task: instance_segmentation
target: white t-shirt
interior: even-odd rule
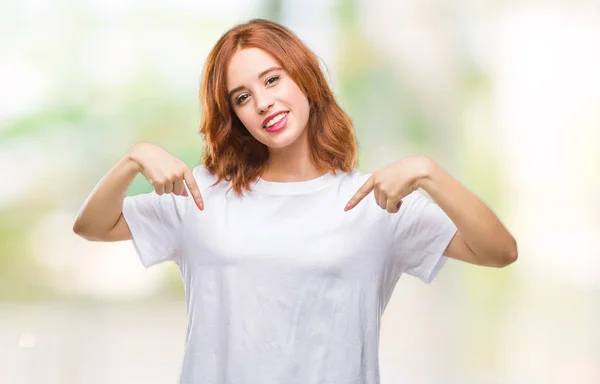
[[[439,206],[418,191],[404,198],[399,213],[391,214],[377,206],[372,193],[347,213],[343,207],[370,175],[358,171],[329,173],[312,180],[301,182],[270,182],[259,179],[244,197],[238,197],[226,181],[209,188],[217,179],[201,165],[192,170],[205,202],[205,211],[200,211],[190,197],[151,193],[126,197],[122,211],[132,233],[134,246],[145,267],[169,260],[174,261],[180,269],[186,293],[188,325],[181,384],[379,384],[378,352],[380,319],[401,273],[412,275],[430,283],[447,260],[443,253],[456,231],[456,227]]]

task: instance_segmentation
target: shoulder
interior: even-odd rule
[[[357,191],[373,174],[373,172],[364,172],[354,167],[350,172],[340,172],[340,183],[344,186],[350,188],[355,188]],[[416,202],[418,203],[425,204],[432,202],[428,197],[419,190],[412,192],[408,195],[403,198],[403,202],[412,204]],[[404,204],[403,206],[408,205]]]
[[[209,198],[213,199],[218,196],[221,197],[233,196],[233,193],[228,193],[232,185],[231,181],[221,180],[217,185],[218,176],[207,170],[204,165],[199,165],[193,168],[192,172],[195,179],[205,200]]]
[[[358,191],[372,175],[372,172],[365,172],[355,168],[348,172],[340,172],[339,181],[340,198],[341,196],[346,204]],[[368,212],[378,215],[383,211],[378,207],[374,198],[373,197],[373,191],[369,195],[362,199],[360,203],[349,212],[360,212],[364,214]]]
[[[354,167],[350,172],[337,171],[339,175],[340,183],[346,186],[351,187],[359,187],[366,182],[373,173],[366,173]]]
[[[200,188],[204,190],[208,188],[216,182],[218,178],[217,175],[210,173],[202,164],[194,167],[192,173]],[[220,182],[224,183],[225,181]]]
[[[193,166],[192,172],[194,176],[198,181],[203,180],[207,180],[211,178],[214,178],[216,182],[216,175],[211,174],[205,167],[205,166],[201,164],[194,167]]]

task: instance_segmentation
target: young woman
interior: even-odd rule
[[[366,175],[356,169],[357,146],[351,121],[337,104],[314,55],[289,29],[262,19],[236,26],[221,37],[207,59],[201,86],[203,122],[200,130],[206,142],[201,166],[192,169],[157,145],[142,143],[134,146],[104,177],[86,200],[74,224],[74,232],[92,241],[132,240],[145,267],[169,260],[178,264],[186,291],[188,327],[181,383],[223,384],[228,383],[379,384],[378,349],[380,319],[397,282],[403,272],[430,283],[449,257],[482,266],[503,267],[517,259],[516,241],[485,204],[426,156],[406,157]],[[153,185],[153,192],[125,198],[128,186],[140,171]],[[433,201],[416,189],[428,191]]]

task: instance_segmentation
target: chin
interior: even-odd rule
[[[285,148],[291,145],[296,141],[294,140],[282,140],[277,139],[273,140],[268,140],[262,143],[269,147],[267,148],[274,149],[280,149]]]
[[[299,140],[302,135],[302,132],[299,133],[290,131],[285,132],[281,132],[279,135],[272,137],[267,136],[263,142],[267,147],[274,149],[278,149],[285,148],[290,146]],[[272,134],[267,133],[268,136]]]

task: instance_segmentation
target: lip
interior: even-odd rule
[[[285,128],[286,125],[288,120],[289,114],[286,115],[286,116],[279,121],[268,128],[265,128],[266,131],[270,133],[272,133],[280,131]]]
[[[270,115],[265,118],[262,124],[262,127],[265,128],[266,124],[274,117],[282,113],[289,113],[289,111],[279,111]],[[287,118],[287,115],[286,116]]]

